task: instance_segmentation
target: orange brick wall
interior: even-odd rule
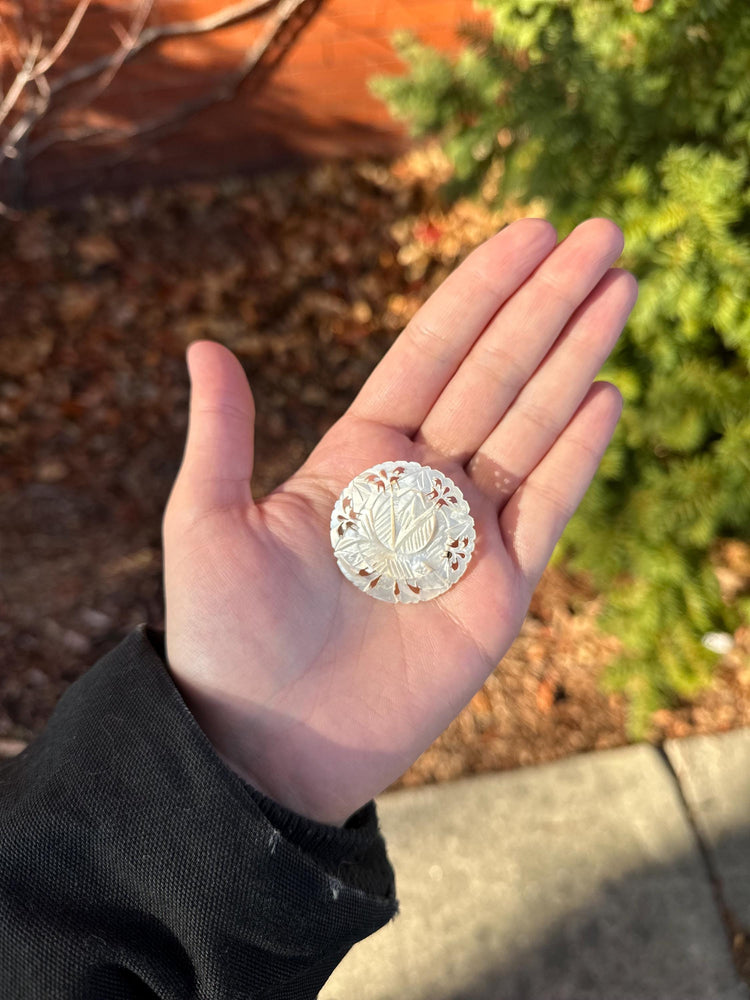
[[[91,190],[260,168],[301,157],[366,155],[396,152],[406,144],[404,130],[391,121],[384,106],[368,92],[367,81],[375,72],[401,73],[403,66],[393,53],[389,39],[394,29],[407,28],[446,52],[460,44],[455,32],[461,20],[482,20],[469,0],[329,0],[321,3],[262,85],[244,84],[234,98],[194,115],[178,128],[146,140],[98,147],[86,142],[58,144],[43,153],[29,166],[27,189],[31,202],[61,199]],[[86,112],[74,106],[61,124],[76,128],[91,123],[126,126],[154,118],[180,102],[199,96],[239,61],[260,30],[261,19],[205,35],[169,40],[151,48],[125,66]],[[107,0],[89,9],[79,33],[60,64],[60,71],[114,49],[113,18],[126,22],[129,0]],[[196,18],[228,6],[226,0],[156,0],[150,23]],[[51,41],[74,7],[74,0],[38,0],[25,4],[28,23],[36,17]],[[19,0],[0,0],[8,12]]]

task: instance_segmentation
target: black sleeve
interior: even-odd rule
[[[117,1000],[121,998],[292,1000],[313,998],[352,945],[387,923],[398,912],[394,879],[372,801],[350,817],[343,829],[305,819],[256,792],[222,762],[182,700],[165,663],[162,635],[142,625],[65,691],[44,731],[21,755],[0,765],[0,996],[5,1000]]]

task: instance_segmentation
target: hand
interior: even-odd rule
[[[611,267],[623,249],[622,233],[608,219],[587,219],[556,247],[556,231],[543,219],[518,220],[472,252],[424,305],[380,362],[345,415],[328,431],[299,471],[261,501],[251,498],[254,404],[238,360],[218,343],[196,342],[187,353],[192,388],[187,446],[164,518],[167,660],[185,701],[224,761],[249,783],[288,808],[324,823],[339,824],[400,776],[465,706],[505,654],[520,629],[534,589],[562,532],[588,487],[621,413],[621,395],[609,382],[592,383],[618,337],[638,294],[633,275]],[[380,461],[411,459],[447,473],[462,491],[475,519],[477,543],[468,571],[448,592],[428,602],[393,606],[362,593],[343,577],[333,555],[329,534],[330,512],[343,487],[357,474]]]

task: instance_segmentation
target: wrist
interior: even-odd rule
[[[213,744],[217,754],[224,764],[241,778],[248,785],[267,799],[279,806],[306,819],[329,826],[340,828],[344,826],[352,813],[343,816],[311,806],[301,800],[289,789],[277,792],[245,767],[239,764],[231,758],[224,754]]]
[[[342,827],[357,808],[342,808],[336,801],[322,802],[304,792],[276,761],[277,756],[267,751],[273,737],[266,731],[260,744],[252,739],[252,734],[263,734],[269,727],[264,725],[261,718],[244,715],[235,703],[223,703],[214,690],[204,694],[194,682],[185,678],[169,664],[170,672],[186,706],[222,762],[248,785],[266,798],[306,819],[334,827]],[[261,770],[256,766],[258,761],[267,761],[268,767]]]

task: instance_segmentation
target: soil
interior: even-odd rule
[[[521,213],[512,207],[494,213],[466,201],[446,210],[435,193],[446,167],[437,151],[426,147],[392,164],[373,162],[327,164],[306,170],[87,199],[83,203],[0,220],[0,306],[4,329],[0,347],[0,531],[4,546],[0,571],[0,746],[9,755],[39,733],[64,689],[139,622],[162,626],[160,519],[181,455],[186,426],[188,387],[184,358],[185,346],[198,336],[219,339],[238,354],[248,373],[258,405],[255,496],[265,493],[292,473],[347,405],[410,316],[471,248]],[[546,571],[516,643],[463,712],[393,787],[451,780],[469,773],[512,768],[628,743],[625,700],[602,689],[602,675],[619,645],[595,625],[603,600],[584,578],[559,567]],[[734,635],[735,647],[719,661],[712,686],[692,701],[662,709],[652,717],[652,741],[750,725],[750,627]],[[716,546],[715,567],[728,596],[750,587],[750,546],[728,538]]]

